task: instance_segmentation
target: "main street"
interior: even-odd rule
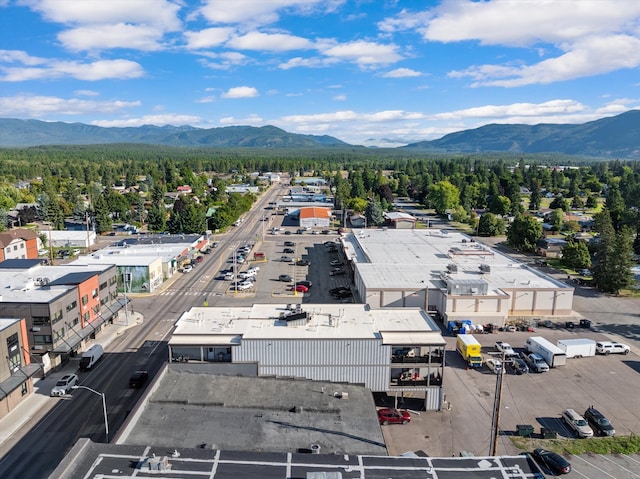
[[[239,244],[260,241],[268,227],[269,221],[262,221],[266,206],[288,190],[276,185],[260,196],[241,224],[214,238],[219,244],[191,273],[175,275],[165,287],[176,288],[179,293],[171,296],[153,295],[130,298],[129,312],[141,313],[143,319],[139,325],[125,328],[107,347],[104,357],[92,371],[79,374],[79,384],[105,394],[108,415],[109,439],[113,439],[142,394],[140,390],[128,388],[128,379],[132,372],[139,369],[147,369],[152,378],[168,358],[166,343],[176,321],[183,312],[194,306],[202,306],[205,298],[212,306],[224,297],[224,285],[213,278]],[[28,431],[22,431],[3,444],[2,452],[7,452],[0,461],[0,475],[3,479],[14,478],[45,478],[56,467],[79,437],[88,437],[97,442],[105,442],[105,426],[100,396],[84,389],[78,389],[63,398],[47,398],[41,411],[31,411],[34,421],[25,425]],[[64,373],[75,372],[73,364],[64,368]],[[56,378],[62,375],[63,371],[52,374]]]

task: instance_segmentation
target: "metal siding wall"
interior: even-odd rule
[[[384,391],[388,388],[391,351],[389,346],[382,346],[379,340],[243,340],[241,346],[233,348],[233,362],[259,362],[260,375],[292,376],[337,382],[362,383],[375,391]]]
[[[442,389],[439,387],[435,388],[429,388],[425,393],[425,409],[428,411],[437,411],[441,410],[442,404]]]

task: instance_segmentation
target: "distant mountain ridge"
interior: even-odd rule
[[[145,125],[138,127],[108,128],[80,123],[46,122],[36,120],[0,119],[0,147],[24,147],[48,145],[79,145],[125,143],[199,147],[239,147],[278,148],[296,148],[348,146],[348,144],[330,136],[301,135],[287,132],[274,126],[253,127],[249,126],[234,126],[206,129],[197,128],[190,126],[163,126]]]
[[[462,152],[467,153],[490,152],[537,153],[559,153],[571,155],[611,158],[640,159],[640,110],[631,110],[616,116],[605,118],[582,124],[541,124],[535,125],[513,124],[491,124],[475,129],[451,133],[439,139],[410,144],[401,148],[417,151],[434,152]]]
[[[191,147],[246,148],[366,148],[349,144],[331,136],[321,136],[294,134],[273,126],[254,127],[250,126],[234,126],[206,129],[189,126],[161,126],[145,125],[140,127],[108,128],[79,123],[45,122],[36,120],[0,119],[0,147],[26,147],[48,145],[83,145],[125,143]],[[504,152],[517,154],[554,153],[568,155],[603,158],[640,159],[640,110],[631,110],[619,115],[581,124],[493,124],[449,134],[437,140],[421,141],[393,149],[422,153],[479,153]]]

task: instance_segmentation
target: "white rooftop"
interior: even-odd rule
[[[449,275],[452,280],[483,280],[489,283],[489,291],[501,289],[566,288],[565,285],[476,241],[462,233],[428,229],[397,230],[391,229],[367,229],[343,237],[346,253],[356,264],[357,270],[367,288],[373,289],[396,288],[443,288],[444,284],[440,276],[447,271],[449,265],[456,265],[457,272]],[[488,265],[489,271],[484,273],[480,270],[480,265]]]
[[[70,289],[77,288],[72,283],[83,275],[99,274],[113,265],[78,265],[68,264],[56,266],[38,264],[29,268],[21,269],[2,269],[0,276],[0,302],[17,302],[24,303],[47,302],[51,301]],[[51,284],[65,277],[69,280],[70,284]],[[81,275],[74,278],[68,275]]]
[[[426,312],[418,308],[395,308],[371,310],[364,304],[304,304],[301,311],[309,313],[309,320],[297,326],[293,324],[288,325],[280,317],[281,313],[292,313],[285,304],[256,304],[252,306],[224,307],[195,307],[183,314],[178,321],[170,344],[192,343],[194,336],[205,341],[208,337],[212,342],[216,342],[216,337],[232,344],[240,342],[240,336],[245,339],[377,339],[390,337],[394,343],[402,342],[408,344],[445,344],[438,327]]]

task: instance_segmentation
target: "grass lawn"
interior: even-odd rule
[[[578,455],[587,453],[602,454],[610,454],[614,453],[623,454],[636,454],[640,452],[640,436],[634,435],[628,436],[602,437],[596,437],[585,440],[581,439],[542,439],[513,437],[512,440],[515,446],[523,450],[530,451],[540,447],[561,454],[565,454]]]

